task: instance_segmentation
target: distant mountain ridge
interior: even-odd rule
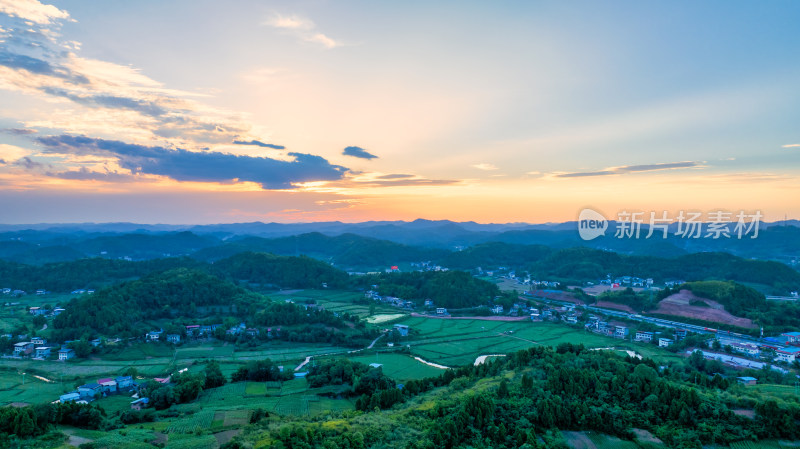
[[[762,224],[758,239],[742,238],[683,238],[671,232],[665,240],[658,231],[650,238],[645,238],[648,228],[643,225],[640,239],[619,239],[609,230],[606,235],[590,241],[581,240],[576,222],[533,224],[522,223],[488,224],[419,219],[412,221],[370,221],[358,223],[328,222],[304,223],[264,223],[260,222],[206,225],[179,225],[115,223],[0,225],[0,259],[32,264],[66,261],[84,257],[127,258],[138,260],[177,256],[192,256],[211,261],[230,256],[244,250],[255,250],[287,255],[305,254],[348,266],[372,266],[376,260],[368,254],[372,249],[397,262],[432,260],[442,257],[441,250],[456,251],[486,243],[496,242],[517,245],[541,245],[557,249],[579,246],[628,254],[674,257],[696,252],[727,252],[741,257],[776,260],[792,264],[800,260],[800,221],[792,220]]]

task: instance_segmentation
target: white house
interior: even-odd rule
[[[668,338],[662,338],[664,337],[658,339],[659,348],[660,347],[666,347],[670,346],[673,342],[673,340]]]
[[[19,342],[14,345],[14,351],[15,355],[21,355],[19,356],[30,354],[34,351],[34,344],[30,342]]]
[[[75,357],[75,353],[74,350],[67,348],[63,348],[58,351],[58,355],[59,361],[63,361],[68,360]]]
[[[789,347],[781,349],[776,351],[777,359],[784,362],[791,363],[798,359],[796,358],[800,356],[800,347]]]
[[[654,336],[653,332],[641,331],[637,331],[635,337],[635,341],[640,341],[651,342]]]
[[[800,332],[790,332],[781,334],[783,336],[787,337],[789,343],[800,343]]]
[[[162,333],[162,331],[151,331],[146,334],[146,339],[149,341],[157,341],[159,340]]]
[[[438,315],[446,315],[447,313],[447,309],[445,308],[440,307],[436,309],[437,316]]]
[[[35,349],[35,357],[38,358],[45,358],[49,357],[51,352],[51,347],[41,346],[36,348]]]

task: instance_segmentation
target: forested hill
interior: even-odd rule
[[[528,266],[532,275],[538,278],[553,278],[569,281],[578,281],[604,278],[608,273],[613,276],[628,275],[659,280],[730,280],[768,285],[779,291],[797,290],[800,286],[800,272],[778,262],[743,259],[726,253],[696,253],[673,258],[663,258],[651,256],[629,256],[607,251],[579,247],[555,251]]]
[[[465,272],[459,271],[430,272],[386,273],[363,276],[357,280],[361,286],[368,289],[375,285],[381,295],[393,296],[411,300],[417,300],[432,299],[437,307],[456,308],[465,308],[486,305],[496,296],[500,294],[499,288],[495,284],[476,278]]]
[[[222,278],[234,281],[242,280],[270,287],[305,288],[320,288],[324,282],[332,288],[347,287],[348,275],[324,262],[307,257],[278,256],[260,253],[242,253],[211,264],[188,258],[174,258],[137,261],[112,260],[97,258],[50,264],[39,266],[0,261],[0,286],[30,292],[41,289],[57,293],[68,293],[78,289],[98,289],[121,281],[137,279],[151,274],[179,268],[191,269],[210,273]]]
[[[99,291],[92,295],[85,295],[71,300],[65,311],[53,319],[53,338],[58,341],[80,338],[86,335],[101,335],[131,336],[140,325],[139,321],[180,316],[198,316],[197,307],[223,306],[233,311],[261,299],[260,295],[247,290],[202,271],[184,268],[180,268],[154,274],[138,280],[122,283]]]
[[[211,271],[219,276],[239,281],[240,280],[269,287],[314,288],[321,288],[324,284],[331,288],[343,288],[348,286],[348,274],[321,261],[304,256],[299,257],[279,256],[273,254],[248,252],[238,254],[213,264]]]

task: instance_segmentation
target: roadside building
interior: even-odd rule
[[[786,362],[791,364],[800,357],[800,347],[787,347],[782,349],[778,349],[776,352],[777,359],[780,361]]]
[[[780,335],[787,338],[787,342],[790,344],[800,344],[800,332],[787,332]]]
[[[59,361],[63,361],[71,359],[75,357],[75,354],[74,350],[67,348],[63,348],[58,351],[58,357]]]
[[[653,336],[654,336],[653,332],[643,331],[637,331],[635,336],[635,340],[638,341],[650,342],[653,340]]]

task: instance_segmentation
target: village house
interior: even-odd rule
[[[71,359],[75,357],[75,354],[74,350],[67,348],[63,348],[58,351],[58,357],[59,361],[63,361]]]
[[[132,401],[130,406],[132,410],[136,410],[138,411],[148,407],[149,405],[149,398],[144,397],[146,398],[141,398],[137,399],[134,401]]]
[[[731,346],[734,351],[745,354],[749,356],[756,357],[760,355],[760,349],[757,345],[753,344],[745,343],[733,343]]]
[[[446,315],[447,313],[447,309],[445,308],[440,307],[436,309],[437,316],[438,315]]]
[[[80,400],[81,398],[80,394],[76,392],[72,392],[61,395],[59,398],[60,403],[72,402]]]
[[[658,343],[659,347],[663,347],[665,348],[671,345],[674,341],[671,339],[662,337],[658,339]]]
[[[82,385],[77,388],[78,392],[82,398],[87,398],[94,399],[97,395],[102,393],[103,387],[96,383],[87,383],[89,384]]]
[[[110,378],[104,378],[102,379],[98,379],[97,383],[102,386],[102,391],[104,394],[115,393],[117,392],[117,384],[115,380]]]
[[[688,331],[685,329],[675,329],[675,340],[678,341],[683,340],[687,335]]]
[[[45,345],[47,342],[47,340],[43,338],[39,337],[32,337],[30,341],[30,342],[34,344],[35,347]]]
[[[577,315],[576,315],[574,313],[567,315],[563,316],[563,319],[566,323],[571,324],[577,324]]]
[[[102,343],[102,339],[98,338],[94,339],[89,342],[93,347],[99,347]]]
[[[52,314],[53,316],[57,316],[66,310],[63,308],[57,307],[52,310]]]
[[[533,309],[530,309],[530,317],[532,321],[539,321],[541,320],[541,316],[539,310],[535,308],[531,308]]]
[[[786,337],[789,344],[800,344],[800,332],[787,332],[789,333],[784,333],[780,335]]]
[[[490,310],[495,314],[502,314],[504,310],[504,307],[501,305],[496,305]]]
[[[29,309],[29,313],[35,316],[43,315],[47,314],[47,310],[43,308],[39,307],[30,307]]]
[[[797,358],[800,354],[800,347],[787,347],[782,349],[778,349],[776,352],[777,360],[789,363],[793,363]]]
[[[180,343],[181,339],[181,335],[179,334],[167,334],[166,337],[167,342],[175,344]]]
[[[637,341],[641,341],[650,342],[653,340],[653,336],[654,336],[653,332],[643,331],[637,331],[635,336],[635,340]]]
[[[51,347],[41,346],[36,348],[35,349],[35,357],[38,358],[44,359],[49,357],[51,353]]]
[[[259,330],[255,328],[246,328],[245,331],[246,334],[251,337],[255,337],[259,335]]]
[[[135,385],[131,376],[121,376],[114,379],[117,385],[118,390],[126,390],[131,388]]]
[[[187,325],[186,327],[185,325],[187,336],[198,336],[199,334],[200,329],[200,325]]]
[[[749,377],[745,376],[746,377],[737,377],[737,380],[740,384],[749,386],[752,385],[756,385],[757,383],[757,379],[753,377]]]
[[[146,334],[146,339],[149,341],[158,341],[160,338],[163,331],[151,331]]]
[[[19,342],[14,345],[14,354],[19,356],[30,355],[34,350],[34,344],[30,342]]]
[[[395,324],[394,327],[402,337],[408,336],[409,328],[409,326],[401,324]]]
[[[628,327],[620,325],[616,325],[615,327],[614,325],[614,336],[617,338],[622,338],[624,339],[629,333]]]

